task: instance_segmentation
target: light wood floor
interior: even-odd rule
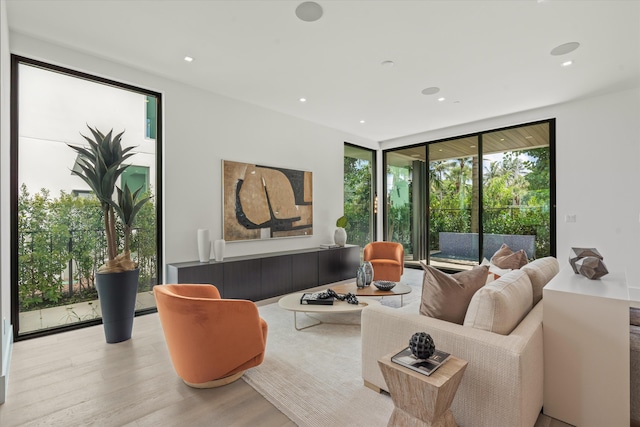
[[[15,343],[10,367],[8,396],[4,405],[0,405],[0,427],[24,426],[174,426],[178,425],[199,426],[254,426],[269,427],[292,426],[296,425],[242,380],[218,389],[200,390],[189,388],[176,376],[171,365],[157,314],[152,314],[135,318],[133,338],[127,342],[116,344],[106,344],[101,326],[93,327]],[[566,424],[541,415],[535,427],[566,427]]]

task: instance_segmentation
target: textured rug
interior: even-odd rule
[[[280,308],[276,303],[260,307],[260,314],[269,324],[266,358],[261,365],[246,372],[242,378],[294,422],[301,426],[386,426],[394,406],[388,394],[378,394],[364,386],[361,374],[360,314],[312,315],[326,322],[333,322],[341,324],[326,323],[300,331],[295,330],[293,324],[293,313]],[[420,298],[422,271],[408,269],[401,281],[413,287],[413,291],[404,297],[404,305]],[[381,300],[382,304],[399,307],[400,297],[388,297]],[[298,313],[298,325],[301,327],[316,321]]]

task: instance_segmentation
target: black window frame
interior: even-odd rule
[[[19,334],[19,306],[18,277],[18,201],[19,187],[18,164],[19,124],[19,65],[23,64],[105,85],[157,98],[157,117],[162,117],[162,94],[154,91],[83,72],[18,55],[12,54],[11,59],[10,129],[10,180],[11,192],[10,197],[12,209],[10,233],[11,245],[11,313],[14,341],[18,341],[45,336],[102,324],[102,318],[89,320],[36,331],[23,334]],[[154,198],[156,205],[156,237],[157,277],[158,283],[163,283],[163,243],[162,226],[163,222],[162,211],[162,155],[163,125],[162,120],[157,120],[156,137],[155,141],[156,147],[156,178],[153,184],[156,190]],[[135,311],[135,316],[158,312],[156,307],[152,307]]]

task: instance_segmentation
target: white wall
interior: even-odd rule
[[[0,403],[4,403],[5,399],[8,380],[8,373],[12,342],[12,333],[10,303],[10,271],[11,263],[10,220],[11,216],[10,203],[10,124],[10,66],[9,33],[6,12],[6,0],[0,0],[0,320],[1,324],[0,341]]]
[[[106,134],[112,128],[115,134],[125,130],[122,140],[122,147],[135,146],[132,152],[137,153],[126,163],[149,167],[150,173],[150,182],[155,182],[155,140],[146,139],[146,95],[73,77],[24,64],[20,66],[19,141],[19,185],[25,184],[30,194],[36,193],[42,188],[49,188],[51,198],[58,198],[62,189],[68,194],[73,190],[90,190],[89,186],[69,171],[75,165],[76,155],[66,144],[89,146],[81,134],[92,137],[87,125],[97,128]]]
[[[237,101],[95,57],[18,34],[11,33],[12,53],[67,67],[163,93],[164,106],[164,242],[166,263],[197,260],[196,229],[209,228],[213,239],[222,237],[222,221],[221,164],[223,159],[256,163],[313,171],[314,219],[314,236],[265,241],[237,242],[227,244],[226,256],[232,256],[312,247],[331,241],[336,219],[343,214],[343,145],[345,141],[374,149],[378,149],[378,143],[249,104]]]
[[[545,119],[556,118],[557,255],[563,267],[567,264],[570,247],[595,247],[600,251],[609,270],[635,269],[640,256],[640,195],[637,188],[640,183],[640,87],[605,95],[439,130],[383,142],[380,146],[385,149]],[[570,214],[576,214],[576,223],[565,223],[564,218]],[[640,287],[640,283],[630,283],[630,286]]]

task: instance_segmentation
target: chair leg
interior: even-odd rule
[[[241,378],[245,371],[242,371],[235,374],[222,378],[202,383],[191,383],[183,379],[184,383],[189,386],[195,388],[203,389],[208,388],[214,388],[223,386],[231,383]]]

